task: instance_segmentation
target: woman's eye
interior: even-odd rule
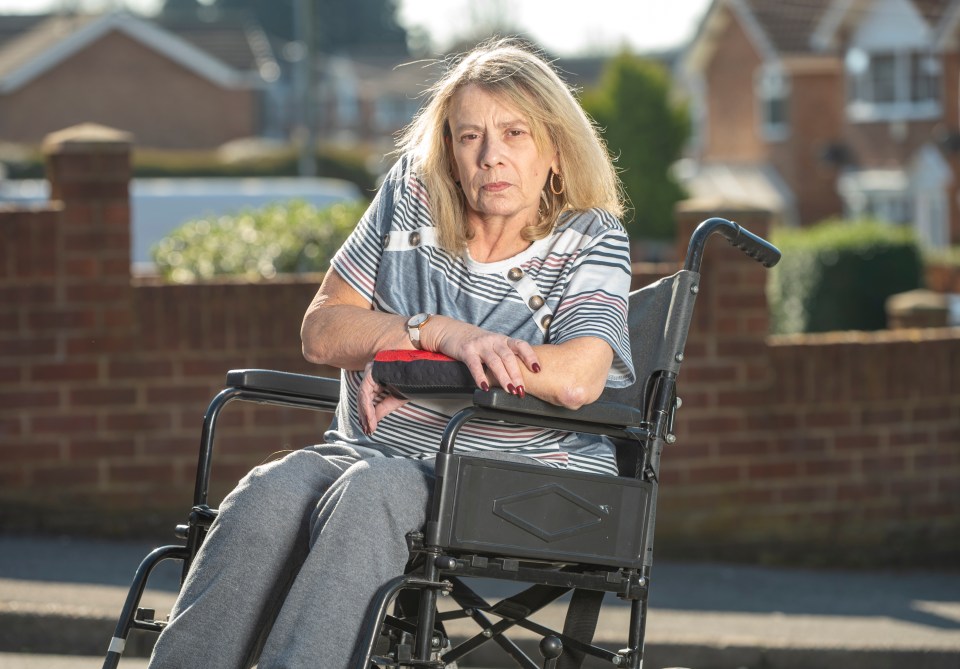
[[[461,142],[470,141],[477,139],[478,135],[474,133],[469,133],[461,136]]]

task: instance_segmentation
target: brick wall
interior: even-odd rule
[[[184,503],[189,504],[203,410],[231,367],[266,367],[308,371],[299,351],[298,322],[316,287],[316,278],[254,286],[235,284],[160,287],[131,281],[128,195],[130,138],[123,134],[88,125],[51,136],[45,146],[54,203],[40,209],[0,212],[0,528],[86,528],[99,533],[129,532],[132,511],[147,512],[150,526],[181,517]],[[230,487],[249,466],[278,450],[317,441],[327,418],[319,414],[238,405],[225,412],[222,447],[218,442],[217,491]]]
[[[0,529],[86,529],[101,534],[144,533],[162,541],[190,504],[202,413],[229,368],[250,366],[309,371],[299,354],[298,323],[316,285],[316,277],[258,285],[236,283],[172,286],[130,279],[127,201],[129,138],[106,130],[73,129],[48,141],[50,176],[57,202],[33,211],[0,211],[0,493]],[[679,441],[664,453],[658,535],[660,555],[793,561],[955,563],[960,551],[960,333],[954,329],[768,338],[763,268],[715,238],[705,256],[701,289],[680,381]],[[309,412],[233,404],[224,413],[215,457],[214,498],[223,493],[250,467],[279,450],[316,442],[326,417]],[[767,214],[687,203],[679,212],[681,257],[694,225],[711,214],[728,215],[759,234],[767,234]],[[637,285],[676,270],[674,265],[636,266]]]

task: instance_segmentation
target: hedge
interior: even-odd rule
[[[321,209],[303,201],[294,201],[286,203],[275,203],[256,209],[244,209],[232,215],[188,221],[152,247],[151,255],[159,273],[170,282],[189,283],[219,276],[240,276],[253,281],[273,278],[279,274],[327,271],[330,259],[354,228],[368,205],[364,202],[340,203]]]
[[[807,228],[791,229],[782,228],[773,232],[772,241],[783,251],[783,259],[771,274],[768,289],[772,332],[780,334],[845,330],[878,330],[886,327],[885,301],[891,295],[923,287],[923,266],[922,255],[911,228],[870,220],[847,221],[832,219]]]
[[[134,177],[275,177],[298,176],[299,158],[295,150],[289,149],[236,161],[222,161],[214,151],[166,151],[135,148],[132,155],[132,169]],[[366,154],[360,151],[330,147],[320,150],[316,155],[316,176],[344,179],[357,185],[363,192],[372,193],[376,187],[376,176],[367,167]],[[46,173],[42,155],[37,152],[24,154],[3,160],[8,179],[43,179]]]

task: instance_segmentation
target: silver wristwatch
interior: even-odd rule
[[[421,330],[426,323],[431,318],[432,314],[426,313],[419,313],[409,318],[406,324],[409,337],[412,344],[416,349],[422,349],[420,338]]]

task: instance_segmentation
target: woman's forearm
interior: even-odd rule
[[[559,345],[542,345],[533,347],[540,361],[540,372],[535,373],[524,368],[524,391],[545,401],[571,409],[576,409],[597,400],[604,389],[613,357],[612,348],[605,342],[597,338],[586,337],[571,340]]]
[[[308,312],[304,319],[301,334],[304,357],[311,363],[324,364],[348,370],[362,370],[379,350],[412,349],[405,325],[407,317],[375,311],[352,305],[329,305]]]
[[[405,326],[407,316],[374,311],[370,303],[347,283],[335,270],[331,269],[326,275],[304,316],[301,329],[303,355],[309,361],[316,364],[324,364],[355,371],[362,370],[379,350],[412,348]]]

